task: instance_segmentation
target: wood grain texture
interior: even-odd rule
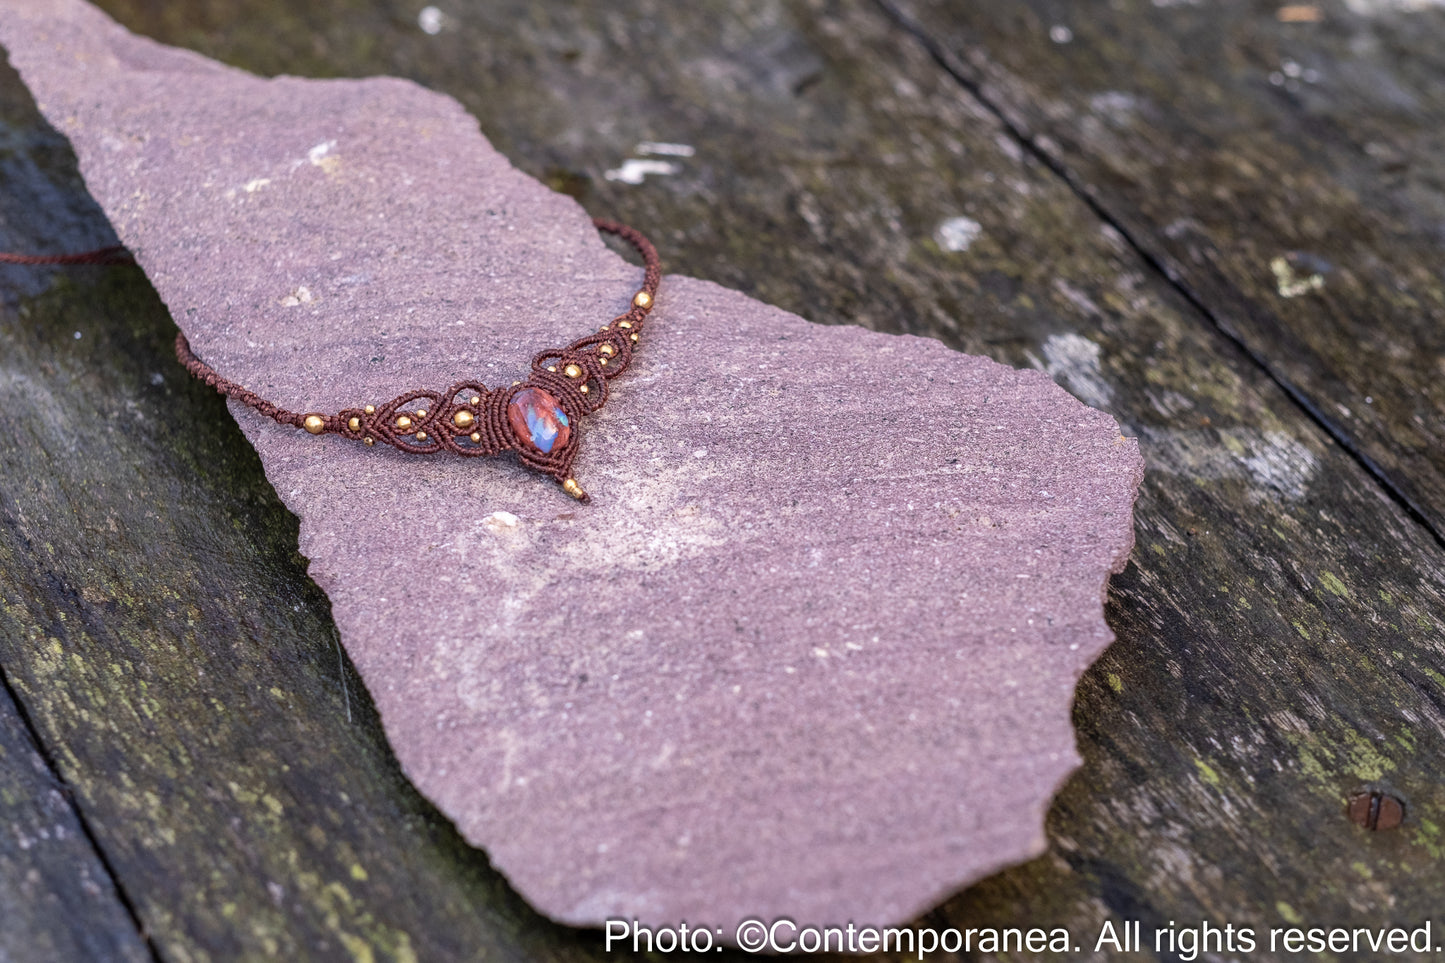
[[[1119,639],[1080,686],[1075,712],[1085,766],[1055,802],[1049,854],[963,892],[929,917],[930,924],[1070,926],[1083,942],[1106,917],[1280,926],[1295,918],[1324,925],[1419,924],[1439,907],[1445,711],[1444,558],[1433,540],[1259,368],[1008,132],[893,21],[865,2],[498,4],[458,7],[436,37],[418,31],[412,5],[334,1],[297,8],[268,1],[182,5],[109,0],[104,6],[135,29],[260,72],[409,75],[460,98],[516,164],[581,196],[591,211],[635,223],[657,235],[670,269],[715,279],[810,317],[927,334],[1014,364],[1036,364],[1139,435],[1150,469],[1141,499],[1135,564],[1113,584],[1109,613]],[[226,499],[245,493],[268,506],[269,551],[237,556],[233,575],[259,581],[247,595],[287,600],[245,610],[270,625],[270,644],[304,653],[268,670],[281,687],[313,694],[287,706],[317,775],[369,784],[380,748],[336,750],[341,712],[325,644],[325,609],[281,544],[289,534],[220,407],[195,399],[158,434],[177,458],[224,457],[227,470],[188,480],[192,524],[227,534]],[[478,886],[477,909],[500,944],[578,953],[601,943],[594,937],[570,942],[502,891]],[[1402,830],[1369,835],[1346,820],[1344,795],[1363,783],[1393,786],[1410,806]],[[183,869],[194,864],[149,836],[118,801],[101,791],[81,797],[144,861]],[[633,185],[607,179],[644,139],[694,145],[677,173]],[[241,939],[241,922],[199,925],[182,913],[152,916],[155,932],[192,955]],[[406,879],[426,895],[448,891],[437,881],[479,872],[463,850],[424,846],[425,865]],[[78,708],[46,694],[70,676],[65,666],[24,698],[47,703],[48,739],[69,746]],[[236,759],[192,733],[187,779],[224,782]],[[206,705],[201,680],[173,672],[153,697],[174,708]],[[55,458],[3,471],[86,480],[85,461]],[[136,378],[166,363],[160,319],[137,347]],[[250,809],[223,793],[209,800],[215,823],[257,825]],[[246,743],[288,757],[293,736],[271,720]],[[375,812],[415,805],[391,776],[372,788]],[[96,555],[129,587],[129,542],[112,542]],[[282,933],[309,933],[324,909],[313,902],[276,923]],[[158,437],[117,418],[113,443],[150,451]],[[951,235],[938,229],[954,217],[979,225],[965,251]],[[305,833],[294,806],[275,819],[277,839]],[[33,363],[51,362],[68,324],[34,347]],[[129,516],[149,527],[174,509],[150,504]],[[58,384],[102,364],[90,356],[56,374]],[[157,877],[121,867],[122,878],[166,890]],[[301,957],[337,957],[337,944],[305,945]],[[389,837],[380,815],[366,824],[371,846]],[[270,847],[271,833],[250,830],[244,847]],[[1366,278],[1365,290],[1388,301],[1390,287]],[[34,673],[24,648],[5,662]],[[1215,201],[1203,195],[1191,216],[1207,218]],[[456,916],[436,915],[429,928],[459,927]],[[387,921],[391,905],[377,900],[368,910]],[[221,631],[218,652],[243,643]],[[173,771],[132,777],[165,784]]]
[[[46,963],[85,959],[142,962],[153,958],[83,827],[64,788],[34,742],[7,690],[0,689],[0,921],[0,960]]]
[[[1445,61],[1441,55],[1445,10],[1434,4],[1333,0],[1307,5],[1318,21],[1289,20],[1281,4],[1234,0],[1204,4],[1114,0],[947,3],[936,0],[881,0],[932,45],[936,53],[1198,302],[1220,328],[1239,340],[1347,446],[1357,451],[1440,535],[1445,534],[1445,286],[1439,267],[1445,246],[1445,168],[1441,151],[1445,117]]]
[[[0,314],[0,663],[162,959],[187,961],[264,959],[511,960],[585,959],[599,954],[591,941],[538,918],[401,776],[355,672],[342,660],[326,599],[307,578],[296,548],[296,522],[281,506],[219,396],[189,378],[170,353],[175,328],[138,269],[119,267],[47,273],[48,291],[16,300]],[[80,185],[62,140],[42,126],[12,72],[0,79],[8,104],[26,104],[4,116],[10,169],[38,179],[5,190],[58,200],[58,210],[75,213],[52,248],[108,230]],[[22,894],[1,928],[0,946],[64,922],[75,929],[56,951],[63,960],[129,959],[127,949],[104,912],[68,915],[10,854],[8,834],[0,846],[0,893]],[[6,763],[0,786],[19,779],[4,808],[10,825],[54,815],[54,789]],[[60,879],[77,854],[66,851],[50,869]],[[89,951],[114,938],[115,953]]]

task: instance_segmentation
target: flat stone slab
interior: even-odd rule
[[[540,910],[561,921],[592,925],[613,917],[730,929],[745,917],[866,925],[905,921],[962,885],[1044,849],[1043,816],[1054,790],[1078,763],[1069,713],[1076,679],[1112,639],[1101,608],[1109,572],[1121,569],[1132,544],[1132,505],[1143,461],[1109,416],[1083,406],[1039,372],[1014,370],[922,339],[817,325],[704,281],[667,276],[638,354],[602,412],[585,420],[575,473],[594,499],[584,507],[512,460],[414,456],[288,429],[233,407],[282,499],[301,518],[301,544],[407,774]],[[49,120],[73,141],[85,179],[200,355],[226,375],[293,410],[334,411],[472,377],[494,386],[522,379],[536,350],[567,344],[623,311],[642,273],[606,248],[580,207],[513,169],[454,101],[401,80],[265,80],[132,35],[80,0],[29,0],[0,7],[0,38]]]

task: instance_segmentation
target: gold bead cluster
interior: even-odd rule
[[[427,408],[416,409],[413,414],[402,414],[395,417],[394,426],[403,433],[409,434],[416,423],[413,419],[424,420],[428,414]],[[452,417],[452,423],[458,428],[464,431],[474,426],[477,421],[476,415],[465,408],[455,412]],[[319,415],[308,415],[302,425],[312,434],[321,434],[325,429],[326,423],[324,417]],[[361,417],[353,416],[347,420],[347,428],[354,432],[362,430],[363,424]],[[416,440],[425,441],[428,437],[425,430],[418,429],[414,432]],[[473,430],[469,436],[472,443],[481,443],[481,433]],[[473,395],[469,399],[470,406],[480,406],[482,400],[480,396]],[[365,405],[364,411],[368,416],[376,413],[375,405]],[[362,439],[366,445],[373,446],[376,440],[368,435]]]

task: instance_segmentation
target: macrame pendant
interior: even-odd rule
[[[578,429],[581,418],[600,409],[608,398],[608,382],[627,369],[660,282],[660,263],[654,247],[642,234],[623,225],[594,219],[596,229],[623,237],[640,252],[646,265],[643,287],[632,298],[630,309],[593,334],[563,348],[544,351],[534,357],[529,379],[505,389],[490,389],[478,382],[460,381],[444,391],[417,390],[404,393],[384,404],[348,409],[332,415],[286,411],[225,378],[196,357],[183,334],[177,336],[176,351],[181,363],[196,377],[280,423],[293,425],[315,434],[336,433],[371,446],[379,442],[410,454],[448,453],[472,457],[514,451],[523,465],[557,480],[568,494],[585,503],[591,499],[569,472],[580,437]]]

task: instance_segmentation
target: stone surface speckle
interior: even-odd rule
[[[622,917],[726,927],[746,917],[882,924],[906,920],[958,886],[1043,850],[1042,816],[1054,789],[1077,763],[1068,711],[1076,678],[1109,641],[1101,594],[1132,546],[1131,504],[1142,468],[1135,443],[1040,374],[953,352],[930,340],[816,325],[701,280],[666,277],[639,356],[600,415],[584,420],[575,474],[594,498],[585,508],[512,461],[414,457],[284,428],[235,409],[280,495],[301,520],[301,545],[407,773],[542,911],[571,923]],[[0,39],[52,123],[73,141],[86,181],[200,355],[231,377],[295,410],[335,410],[474,376],[496,386],[521,378],[537,349],[565,344],[624,310],[641,272],[609,251],[576,204],[512,169],[454,101],[402,81],[264,80],[128,34],[80,0],[31,0],[0,10]]]

